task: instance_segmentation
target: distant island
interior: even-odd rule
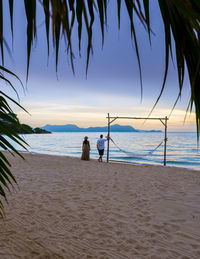
[[[39,127],[33,128],[30,126],[26,124],[21,124],[21,127],[17,128],[10,124],[9,127],[13,129],[13,130],[19,134],[51,134],[51,132],[40,128]]]
[[[108,131],[108,127],[107,126],[103,127],[95,127],[81,128],[73,124],[59,125],[48,125],[48,124],[42,127],[41,128],[41,129],[52,132],[106,132]],[[111,132],[163,132],[160,130],[142,130],[136,129],[131,126],[127,126],[116,124],[115,125],[111,125]]]
[[[10,129],[15,131],[18,134],[50,134],[51,132],[44,129],[38,128],[40,127],[33,128],[30,126],[26,124],[20,124],[19,128],[12,124],[12,123],[1,120],[0,119],[1,124],[7,125],[5,126]],[[0,134],[2,134],[1,130],[0,129]]]
[[[50,134],[51,132],[44,129],[38,127],[34,128],[26,124],[23,124],[19,122],[18,117],[17,119],[17,114],[13,113],[7,113],[7,114],[9,117],[14,119],[20,123],[18,123],[12,123],[12,120],[5,120],[1,118],[0,119],[0,123],[2,127],[5,126],[6,126],[7,130],[11,129],[9,130],[16,132],[18,134]],[[1,131],[1,127],[0,130],[0,134],[4,134]]]

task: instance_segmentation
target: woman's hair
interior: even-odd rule
[[[85,144],[89,144],[89,141],[86,139],[84,139],[83,143]]]

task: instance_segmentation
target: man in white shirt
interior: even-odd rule
[[[101,134],[99,139],[97,141],[97,149],[99,153],[99,157],[98,161],[101,162],[102,162],[102,158],[104,154],[104,147],[105,149],[104,144],[107,140],[108,139],[104,139],[102,134]]]

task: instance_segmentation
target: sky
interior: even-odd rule
[[[55,58],[55,51],[51,42],[50,54],[48,58],[45,30],[44,17],[42,9],[38,0],[37,11],[37,38],[34,43],[31,55],[28,83],[26,83],[27,52],[26,47],[26,17],[22,0],[14,3],[14,37],[12,42],[10,30],[8,7],[4,1],[5,18],[4,23],[4,31],[5,39],[12,51],[12,57],[5,53],[5,66],[19,76],[25,87],[25,91],[17,80],[10,78],[20,95],[20,104],[30,113],[26,113],[16,106],[12,106],[20,121],[34,127],[43,126],[47,124],[61,125],[68,124],[75,124],[81,127],[98,126],[107,126],[107,112],[112,116],[146,117],[155,103],[161,89],[164,72],[164,66],[165,56],[163,27],[158,7],[155,1],[151,1],[150,11],[151,15],[152,43],[150,47],[147,33],[137,19],[135,23],[142,66],[143,84],[143,96],[141,101],[141,91],[138,65],[133,42],[130,33],[130,25],[127,12],[123,5],[121,12],[121,27],[118,31],[117,10],[115,1],[109,1],[108,10],[108,25],[105,32],[104,44],[102,49],[100,25],[96,16],[93,31],[93,54],[90,59],[88,74],[85,73],[86,63],[87,40],[84,27],[81,49],[81,58],[79,55],[78,48],[77,25],[73,28],[73,43],[75,71],[75,76],[71,68],[70,61],[61,37],[61,45],[59,51],[58,71],[56,73]],[[190,96],[188,77],[186,76],[182,96],[168,122],[168,131],[195,131],[195,116],[194,112],[188,115],[185,124],[184,119]],[[162,97],[150,117],[164,117],[169,115],[178,94],[178,85],[176,69],[171,61],[165,90]],[[123,125],[129,125],[141,129],[163,129],[163,125],[158,121],[128,120],[117,120],[116,123]],[[2,89],[9,95],[16,99],[15,93],[6,85],[2,85]]]

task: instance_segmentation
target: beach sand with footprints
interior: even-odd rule
[[[172,168],[159,166],[133,165],[114,163],[99,163],[95,160],[85,161],[76,158],[31,154],[24,154],[25,161],[18,157],[8,156],[12,164],[12,171],[16,177],[18,184],[11,193],[7,193],[8,205],[4,203],[5,207],[5,218],[0,220],[0,259],[31,258],[114,258],[153,258],[200,258],[200,172],[177,168]]]

